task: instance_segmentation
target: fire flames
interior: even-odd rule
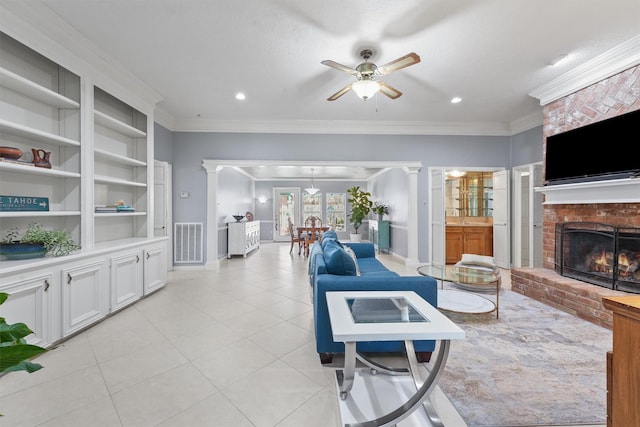
[[[630,254],[623,251],[619,253],[617,262],[618,266],[618,276],[621,278],[625,278],[635,280],[640,280],[640,253],[636,254]],[[591,260],[588,264],[590,267],[590,271],[602,273],[613,273],[613,253],[603,250],[592,255]]]

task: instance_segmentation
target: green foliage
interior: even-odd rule
[[[25,232],[21,234],[17,228],[13,228],[6,233],[1,242],[4,244],[9,244],[18,242],[23,243],[44,243],[47,253],[51,253],[54,257],[66,255],[80,248],[73,240],[69,232],[63,229],[49,230],[45,230],[40,224],[34,223],[30,223]]]
[[[29,335],[33,332],[25,323],[7,324],[5,318],[0,317],[0,377],[8,373],[23,370],[30,373],[38,370],[43,367],[39,364],[28,361],[32,358],[47,351],[44,348],[26,343],[25,337]],[[0,305],[4,303],[8,298],[8,294],[4,293],[0,293]]]
[[[348,189],[347,188],[348,200],[351,206],[350,221],[354,228],[356,235],[363,221],[372,209],[373,203],[370,199],[371,195],[370,193],[360,189],[359,185]]]
[[[372,207],[372,212],[379,215],[389,214],[389,206],[383,203],[381,203],[375,202],[373,208]]]

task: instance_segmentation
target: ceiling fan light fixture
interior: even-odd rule
[[[363,79],[353,83],[351,87],[358,97],[364,100],[368,99],[377,93],[380,89],[380,84],[376,81],[371,80],[367,79]]]
[[[314,168],[311,168],[311,176],[312,174],[311,181],[311,187],[305,188],[305,190],[308,194],[313,195],[315,195],[319,190],[319,189],[314,187],[314,181],[313,176],[314,172]]]

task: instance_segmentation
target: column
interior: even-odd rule
[[[403,167],[403,169],[408,176],[409,185],[408,198],[408,212],[407,235],[407,240],[408,250],[405,264],[410,267],[416,267],[419,265],[418,254],[418,173],[421,168],[419,167]]]
[[[202,165],[207,174],[207,200],[206,204],[207,208],[206,223],[206,256],[205,269],[216,270],[218,266],[218,258],[217,254],[218,246],[217,201],[217,189],[218,173],[223,167],[215,163],[207,160],[203,160]]]

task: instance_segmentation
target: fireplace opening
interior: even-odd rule
[[[562,276],[573,278],[611,289],[635,293],[640,293],[640,228],[615,226],[607,224],[586,222],[569,222],[556,224],[555,249],[555,270]]]

